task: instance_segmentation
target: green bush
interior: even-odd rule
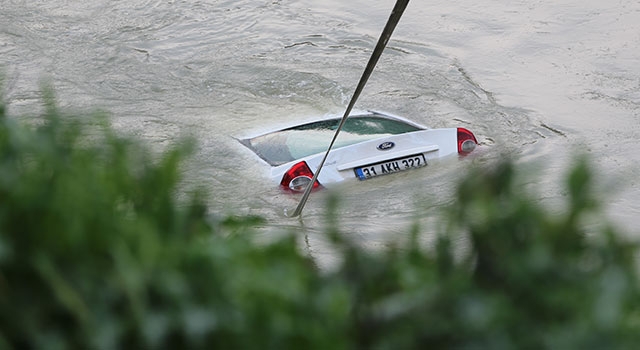
[[[590,171],[584,159],[567,176],[567,211],[554,216],[516,187],[517,171],[509,160],[486,169],[475,169],[459,184],[456,202],[442,217],[448,224],[431,250],[418,246],[419,228],[408,229],[408,244],[377,253],[369,252],[346,240],[338,227],[337,202],[328,202],[327,217],[333,220],[326,230],[343,262],[333,271],[319,271],[308,257],[298,250],[295,235],[267,244],[254,244],[250,229],[260,218],[211,218],[201,191],[180,195],[180,162],[190,153],[189,143],[178,145],[158,155],[152,153],[139,142],[116,134],[100,117],[80,118],[60,114],[50,99],[40,125],[27,127],[14,121],[0,103],[0,348],[26,349],[111,348],[333,349],[348,348],[379,349],[440,348],[471,349],[629,349],[640,343],[640,317],[637,269],[635,263],[636,245],[622,240],[610,227],[587,234],[581,225],[585,217],[598,214],[597,200],[592,196]],[[466,248],[452,244],[462,234]]]

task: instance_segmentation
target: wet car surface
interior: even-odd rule
[[[367,111],[349,116],[331,151],[314,187],[329,186],[335,183],[350,179],[364,180],[401,171],[428,166],[432,160],[457,154],[464,155],[473,151],[477,145],[477,140],[471,131],[463,128],[444,128],[432,129],[403,118],[379,112]],[[334,116],[312,122],[298,125],[239,140],[270,167],[269,176],[275,183],[279,183],[284,190],[303,191],[311,180],[340,122],[340,117]]]

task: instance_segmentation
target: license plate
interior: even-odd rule
[[[415,155],[383,162],[360,167],[354,169],[356,176],[361,180],[366,180],[374,177],[402,171],[428,165],[423,154],[418,155]]]

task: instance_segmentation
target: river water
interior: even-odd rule
[[[305,248],[323,262],[333,258],[320,233],[325,227],[327,191],[313,194],[301,219],[284,218],[282,209],[295,206],[299,197],[281,193],[265,176],[265,168],[233,138],[343,111],[393,6],[394,0],[313,1],[309,0],[213,0],[197,1],[157,0],[97,1],[0,0],[0,68],[4,73],[4,93],[10,115],[30,117],[41,108],[42,82],[53,85],[59,106],[77,112],[106,110],[117,130],[138,136],[160,150],[188,135],[198,140],[199,150],[185,168],[186,182],[210,189],[212,213],[262,215],[268,222],[261,229],[265,237],[292,230],[303,236]],[[497,1],[415,0],[410,3],[356,107],[392,112],[432,127],[466,127],[474,131],[482,146],[469,158],[444,161],[432,167],[363,182],[351,182],[340,186],[339,225],[345,234],[371,248],[382,247],[404,238],[411,224],[418,221],[428,236],[438,230],[438,213],[452,201],[451,192],[456,180],[471,164],[489,162],[507,154],[535,174],[530,187],[537,199],[559,205],[567,194],[560,182],[576,153],[588,153],[597,171],[608,217],[625,232],[634,233],[640,212],[639,153],[636,149],[640,125],[640,1],[562,0]]]

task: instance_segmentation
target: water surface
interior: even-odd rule
[[[35,115],[41,107],[41,82],[52,84],[61,107],[79,111],[107,110],[116,129],[141,137],[159,150],[187,135],[197,138],[200,148],[184,172],[188,183],[209,187],[213,213],[257,214],[267,218],[265,235],[291,229],[305,236],[306,249],[322,259],[332,259],[321,238],[327,192],[313,195],[301,219],[284,218],[282,209],[296,205],[298,198],[284,193],[266,179],[264,165],[234,139],[344,110],[393,6],[393,1],[236,0],[232,1],[18,1],[0,0],[0,64],[5,72],[5,98],[11,115]],[[592,0],[530,1],[412,1],[408,7],[356,107],[387,111],[433,127],[465,127],[474,131],[482,146],[471,157],[444,161],[424,169],[341,186],[340,224],[346,233],[369,247],[380,247],[405,237],[408,227],[418,219],[428,236],[437,231],[437,213],[452,201],[451,189],[470,164],[492,161],[506,153],[539,175],[531,186],[539,200],[560,204],[566,193],[559,182],[576,151],[588,153],[602,175],[598,184],[607,191],[607,212],[621,228],[633,231],[640,211],[640,192],[637,175],[639,155],[635,148],[640,130],[640,1],[605,2]]]

